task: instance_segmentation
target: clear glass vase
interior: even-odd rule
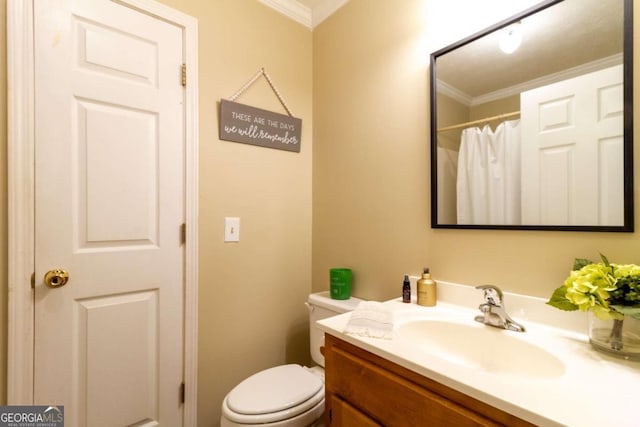
[[[595,349],[603,352],[630,360],[640,361],[640,320],[629,316],[624,316],[624,320],[602,320],[598,318],[591,312],[589,312],[589,339],[591,344]]]

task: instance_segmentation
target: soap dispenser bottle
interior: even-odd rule
[[[417,301],[418,305],[425,306],[435,306],[437,301],[437,286],[435,281],[431,277],[429,268],[424,268],[422,276],[417,282]]]

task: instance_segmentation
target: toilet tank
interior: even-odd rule
[[[312,358],[317,364],[324,367],[324,358],[319,349],[324,345],[324,332],[317,327],[316,321],[337,315],[354,310],[362,300],[358,298],[352,297],[346,300],[338,300],[330,298],[329,290],[324,292],[309,294],[307,305],[309,310],[310,342],[310,350]]]

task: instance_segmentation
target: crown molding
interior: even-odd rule
[[[466,106],[471,106],[473,101],[473,97],[451,85],[437,78],[437,92],[447,96]]]
[[[349,1],[347,0],[325,0],[319,3],[312,9],[296,0],[257,0],[261,3],[273,9],[312,30],[341,7]]]
[[[618,65],[623,63],[623,55],[621,53],[597,60],[539,78],[500,90],[472,98],[471,106],[479,105],[496,100],[519,94],[525,91],[572,78],[585,74]]]
[[[604,58],[551,74],[516,85],[485,94],[473,97],[462,91],[438,79],[438,92],[448,96],[466,106],[474,106],[519,94],[527,90],[564,80],[620,64],[624,61],[621,53]]]
[[[261,3],[273,9],[312,30],[312,14],[311,9],[295,0],[257,0]]]

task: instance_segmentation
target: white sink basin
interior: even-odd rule
[[[550,378],[562,376],[565,371],[565,365],[561,360],[540,346],[527,342],[519,336],[527,333],[514,332],[491,327],[477,322],[465,323],[428,319],[430,320],[414,320],[400,325],[398,333],[399,339],[417,345],[419,349],[447,360],[470,368],[498,374],[509,374],[534,378]]]

